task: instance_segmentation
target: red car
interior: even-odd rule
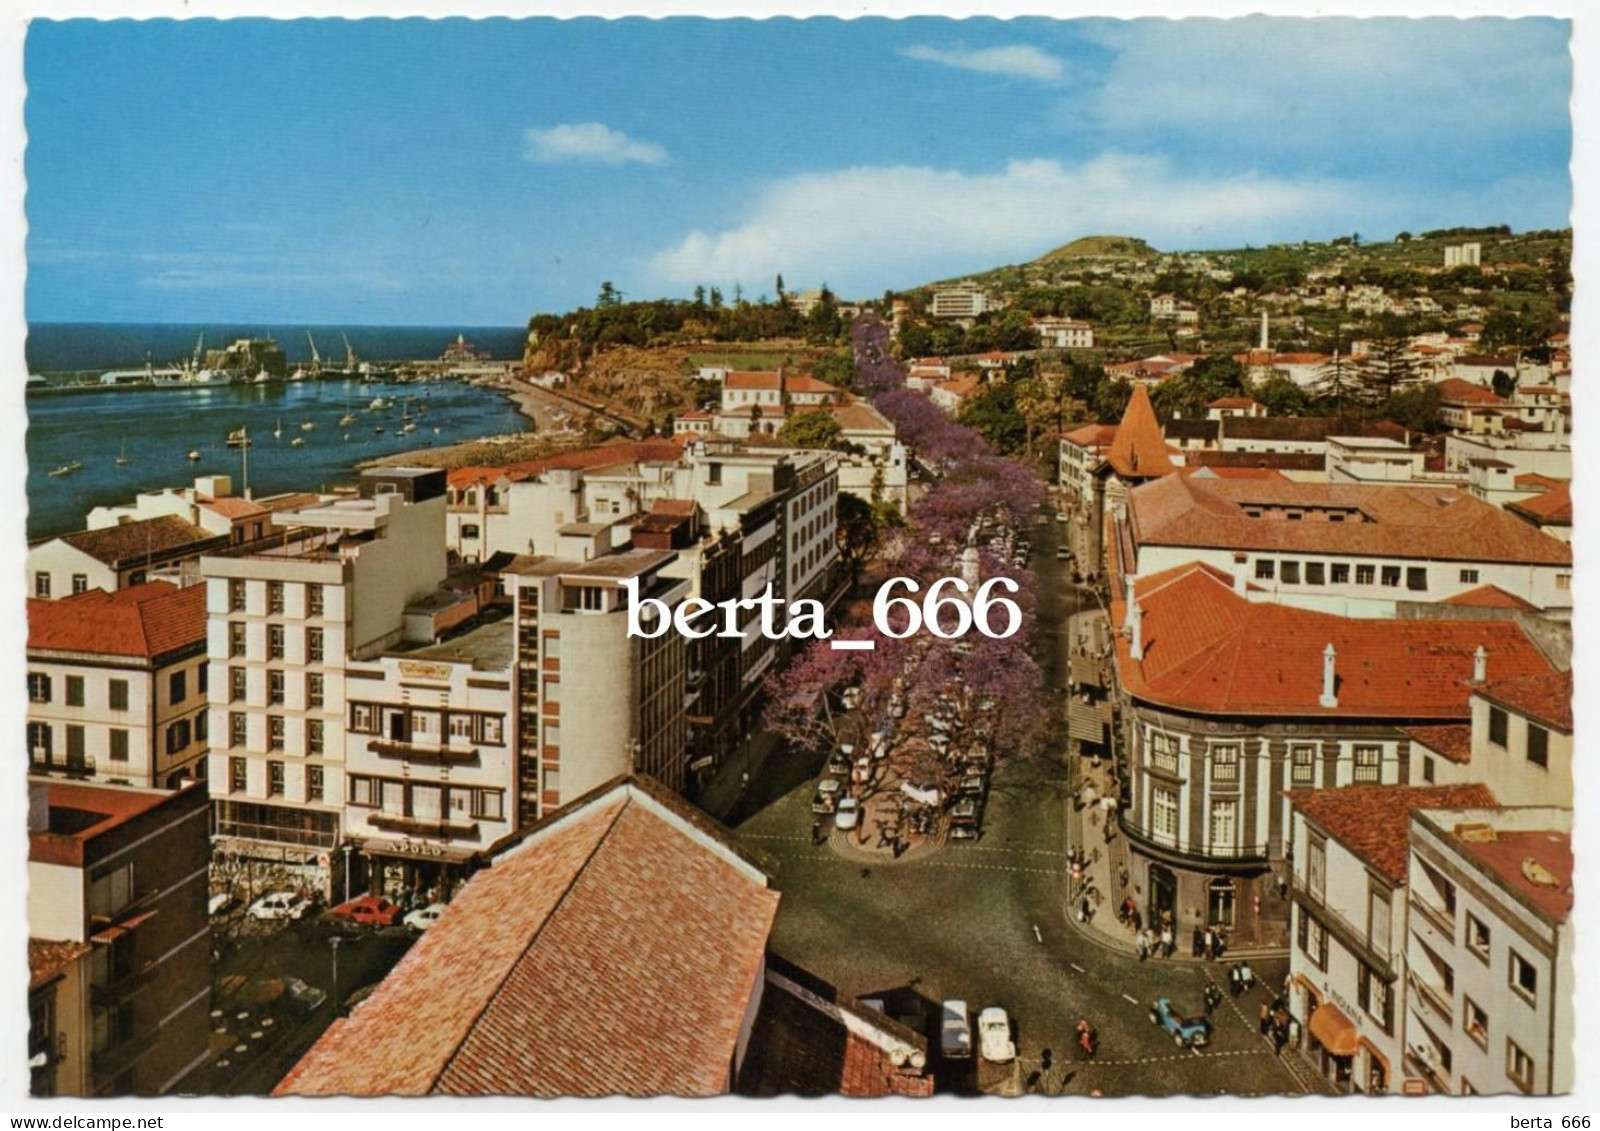
[[[390,926],[397,922],[403,913],[403,908],[399,905],[380,897],[368,895],[330,909],[329,914],[365,925]]]

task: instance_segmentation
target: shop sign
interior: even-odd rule
[[[412,678],[439,681],[449,681],[451,674],[451,667],[446,664],[401,660],[398,665],[400,674],[403,678]]]
[[[407,839],[392,842],[391,846],[396,852],[416,856],[442,858],[445,854],[445,849],[441,846],[426,842]]]

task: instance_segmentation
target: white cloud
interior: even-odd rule
[[[1287,180],[1250,173],[1218,178],[1185,176],[1164,160],[1112,154],[1073,168],[1054,160],[1013,161],[999,171],[976,174],[920,167],[867,167],[799,175],[774,182],[758,195],[746,220],[718,231],[696,231],[652,257],[648,266],[658,282],[674,285],[765,281],[781,270],[790,279],[826,280],[837,290],[854,296],[1033,258],[1057,244],[1088,234],[1124,234],[1144,238],[1159,247],[1214,247],[1269,239],[1289,227],[1316,233],[1350,212],[1355,190],[1337,182]]]
[[[526,161],[538,164],[588,164],[619,166],[630,164],[661,165],[669,161],[667,150],[658,144],[632,139],[625,133],[596,122],[529,128],[524,132]]]
[[[1048,83],[1060,82],[1065,76],[1065,66],[1061,60],[1035,47],[1022,45],[975,49],[956,48],[947,49],[924,45],[917,45],[901,50],[900,54],[907,58],[975,72],[1032,79]]]

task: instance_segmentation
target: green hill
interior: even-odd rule
[[[1052,250],[1037,258],[1034,263],[1054,263],[1075,259],[1102,258],[1149,259],[1157,257],[1160,253],[1143,240],[1131,237],[1107,235],[1084,237]]]

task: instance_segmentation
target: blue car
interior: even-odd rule
[[[1172,1035],[1177,1046],[1188,1048],[1204,1047],[1208,1044],[1211,1025],[1208,1019],[1201,1017],[1186,1017],[1176,1012],[1169,998],[1163,997],[1158,999],[1151,1005],[1149,1014],[1151,1022]]]

